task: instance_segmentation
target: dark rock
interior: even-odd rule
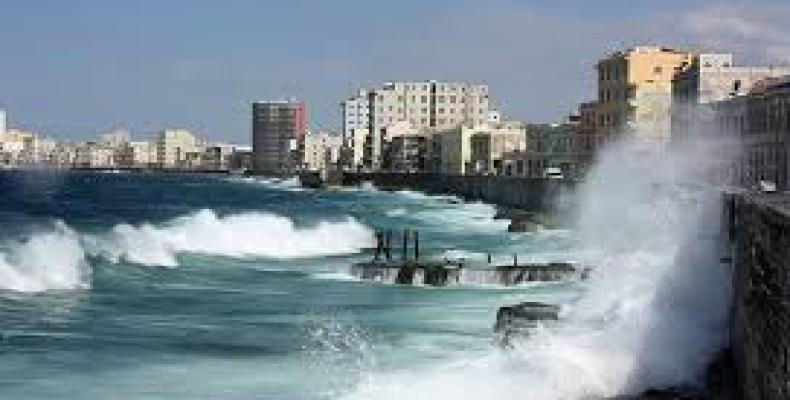
[[[507,347],[511,346],[513,338],[519,336],[527,336],[530,330],[537,326],[539,321],[554,321],[559,318],[560,306],[537,302],[524,302],[515,305],[499,307],[497,314],[494,330],[498,337],[500,344]]]

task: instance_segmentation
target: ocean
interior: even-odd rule
[[[522,260],[565,260],[575,241],[568,231],[548,231],[531,234],[508,234],[506,221],[494,221],[494,206],[466,202],[450,197],[433,197],[413,192],[382,192],[363,187],[328,192],[299,189],[297,182],[211,176],[160,174],[118,174],[13,171],[0,173],[0,218],[3,226],[0,243],[0,396],[10,399],[72,398],[77,399],[310,399],[336,398],[351,394],[371,376],[424,368],[451,360],[454,353],[485,354],[497,350],[492,329],[498,307],[526,300],[572,301],[578,293],[572,285],[550,284],[515,288],[472,286],[447,288],[407,287],[358,281],[347,271],[352,263],[369,260],[375,229],[419,229],[424,257],[461,257],[483,260],[488,252],[505,259],[518,252]]]
[[[691,193],[662,174],[667,170],[648,166],[627,168],[628,159],[608,157],[578,190],[580,208],[568,228],[508,234],[506,221],[494,220],[494,206],[407,191],[385,192],[366,187],[321,191],[301,189],[296,181],[200,175],[4,171],[0,179],[0,398],[15,399],[544,399],[590,399],[639,392],[647,388],[694,383],[718,349],[726,343],[728,276],[718,261],[711,219],[718,215],[715,197]],[[473,283],[442,288],[359,281],[348,272],[350,264],[370,260],[375,230],[418,229],[423,258],[463,257],[474,265],[491,253],[495,262],[509,262],[515,253],[521,262],[573,261],[594,267],[589,281],[536,284],[512,287]],[[528,338],[505,350],[497,344],[493,330],[497,308],[524,301],[538,301],[561,305],[560,321],[538,325]]]

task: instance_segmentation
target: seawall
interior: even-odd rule
[[[790,398],[790,195],[774,193],[726,193],[724,204],[724,215],[731,245],[733,290],[730,340],[738,378],[739,398],[747,400],[777,400]]]
[[[566,180],[511,177],[431,174],[385,173],[344,173],[340,184],[344,186],[357,186],[369,181],[377,188],[385,190],[418,190],[429,194],[450,195],[457,196],[469,201],[482,201],[500,206],[532,211],[551,211],[568,206],[571,198],[570,193],[575,185],[574,181]]]

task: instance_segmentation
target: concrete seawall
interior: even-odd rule
[[[725,213],[732,252],[733,274],[733,296],[731,324],[731,345],[738,377],[739,397],[746,400],[777,400],[790,398],[790,195],[778,194],[731,194],[725,194]]]
[[[555,210],[558,206],[563,207],[569,202],[575,182],[567,180],[543,179],[512,177],[427,174],[383,173],[345,173],[342,179],[342,186],[356,186],[368,181],[378,188],[386,190],[401,190],[405,189],[421,191],[430,194],[441,194],[454,195],[470,201],[481,201],[502,206],[534,211],[548,211]]]

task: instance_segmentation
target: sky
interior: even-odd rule
[[[638,44],[658,44],[703,51],[733,51],[739,64],[787,64],[790,59],[790,3],[786,0],[717,1],[689,0],[490,0],[486,1],[448,0],[312,0],[166,0],[30,0],[3,2],[0,12],[0,106],[8,111],[10,126],[33,130],[63,140],[83,140],[120,126],[131,130],[136,138],[144,139],[167,127],[185,127],[210,140],[249,144],[252,101],[296,97],[308,102],[311,128],[338,131],[341,123],[339,103],[356,89],[396,80],[455,80],[488,83],[493,104],[508,118],[537,122],[559,122],[581,102],[595,97],[594,64],[604,54]]]

